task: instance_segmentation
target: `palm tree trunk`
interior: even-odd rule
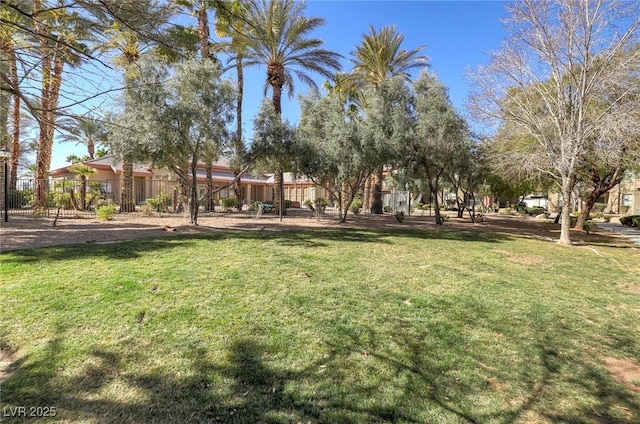
[[[274,183],[273,204],[275,208],[274,211],[277,216],[284,215],[286,214],[286,210],[284,207],[284,199],[282,199],[283,178],[283,174],[281,166],[277,165],[275,169],[274,176]]]
[[[383,214],[382,194],[383,172],[383,166],[381,166],[376,170],[373,191],[373,202],[371,208],[372,213],[377,214]]]
[[[272,103],[278,116],[281,116],[281,96],[284,83],[284,77],[281,68],[270,66],[268,68],[268,80],[272,87],[273,91]],[[284,204],[282,197],[283,189],[283,171],[281,165],[277,164],[275,169],[274,178],[274,203],[276,215],[281,216],[285,215],[285,211]]]
[[[362,209],[368,212],[372,211],[371,210],[372,200],[372,175],[370,175],[366,177],[363,196],[363,204]]]
[[[242,54],[238,52],[236,65],[237,79],[237,86],[236,119],[236,133],[234,143],[235,153],[237,162],[244,152],[244,147],[242,135],[242,115],[243,93],[244,76],[243,71]],[[238,167],[233,170],[235,179],[233,187],[235,195],[238,200],[238,210],[241,210],[242,206],[241,199],[241,190],[240,167]]]
[[[86,175],[80,175],[81,183],[80,191],[79,195],[80,199],[80,209],[84,211],[85,209],[86,211],[86,195],[87,183],[87,179]]]
[[[16,93],[13,97],[13,102],[12,119],[13,127],[11,153],[11,163],[10,186],[14,191],[17,187],[17,174],[20,155],[20,105],[20,96]],[[10,52],[10,68],[12,84],[17,87],[19,83],[15,50],[11,49]]]
[[[280,70],[275,67],[268,67],[268,79],[273,91],[272,100],[276,113],[280,116],[281,114],[281,103],[282,89],[284,85],[284,80]]]
[[[35,205],[36,209],[44,209],[48,206],[47,202],[48,180],[52,149],[56,115],[55,112],[57,108],[62,75],[64,63],[61,59],[57,58],[53,61],[53,67],[52,72],[50,66],[43,65],[43,73],[45,68],[49,68],[48,77],[43,77],[42,104],[42,110],[39,127],[40,131],[38,143],[37,165],[36,176]],[[50,62],[46,59],[44,63]]]
[[[0,147],[9,147],[9,127],[8,122],[11,99],[10,91],[0,90]],[[8,53],[5,48],[0,48],[0,73],[5,75],[10,73],[10,62]]]
[[[123,157],[122,160],[121,189],[120,212],[135,212],[135,205],[133,189],[133,172],[134,164],[127,158]]]
[[[201,55],[203,60],[210,58],[209,39],[209,34],[210,36],[208,21],[207,10],[207,6],[205,2],[202,2],[198,11],[198,30],[200,45]]]
[[[205,169],[206,175],[206,190],[207,192],[205,202],[205,212],[213,212],[214,210],[213,188],[212,167],[212,163],[208,162]]]

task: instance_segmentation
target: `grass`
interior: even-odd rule
[[[623,385],[604,366],[605,357],[631,361],[640,356],[640,295],[635,292],[640,282],[640,254],[633,248],[563,248],[552,243],[496,233],[345,229],[280,232],[233,232],[102,245],[59,247],[0,254],[1,348],[15,357],[15,369],[1,385],[2,411],[18,406],[56,406],[56,421],[115,423],[170,422],[282,423],[382,423],[640,422],[640,385]],[[50,422],[46,419],[31,418],[28,422]]]

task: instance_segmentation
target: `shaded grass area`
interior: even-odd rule
[[[283,232],[226,232],[113,244],[25,250],[0,255],[1,348],[18,358],[2,386],[1,406],[56,406],[58,421],[80,422],[383,423],[640,422],[640,393],[617,382],[603,365],[604,358],[640,358],[640,296],[627,288],[639,284],[639,250],[599,247],[597,252],[504,234],[457,231],[321,229]]]

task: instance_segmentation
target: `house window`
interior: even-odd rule
[[[626,206],[631,207],[633,203],[633,198],[632,194],[623,194],[622,197],[622,206]]]

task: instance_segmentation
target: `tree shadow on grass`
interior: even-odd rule
[[[404,229],[382,230],[340,229],[287,230],[283,231],[227,230],[223,231],[203,229],[201,233],[178,235],[168,238],[150,238],[117,242],[113,241],[19,250],[8,252],[0,257],[3,261],[20,263],[47,260],[60,260],[91,257],[111,259],[131,259],[141,257],[143,253],[186,247],[197,247],[197,241],[247,240],[262,241],[273,241],[284,246],[296,246],[308,248],[319,247],[326,247],[335,242],[391,245],[395,239],[446,240],[468,242],[493,243],[505,242],[513,238],[509,235],[500,233],[487,233],[468,231],[408,230]]]
[[[505,399],[486,380],[485,367],[493,368],[489,374],[508,382],[510,370],[496,358],[487,365],[487,358],[471,349],[472,340],[466,336],[463,326],[430,323],[426,329],[399,319],[393,322],[393,336],[365,326],[338,333],[327,342],[325,354],[319,353],[302,367],[273,362],[275,346],[258,341],[258,336],[240,338],[229,343],[225,360],[214,360],[203,346],[178,351],[190,364],[189,371],[181,374],[158,368],[135,371],[145,359],[144,349],[133,337],[115,350],[98,346],[88,355],[70,360],[63,333],[46,343],[39,352],[20,359],[15,371],[2,383],[3,407],[28,406],[56,406],[58,419],[72,422],[84,420],[106,423],[281,423],[300,422],[323,423],[420,423],[429,422],[480,423],[489,422],[506,423],[538,417],[555,422],[635,423],[640,417],[640,408],[635,397],[612,379],[604,369],[579,358],[566,357],[561,353],[567,346],[543,335],[528,359],[536,364],[535,371],[512,383],[525,388],[525,394],[507,395],[507,406],[478,409],[477,398]],[[558,388],[569,384],[597,400],[595,404],[574,399],[562,399],[562,403],[573,402],[577,408],[554,406]],[[78,360],[81,364],[75,375],[65,377],[65,369]],[[470,364],[473,372],[461,375],[458,370]],[[567,366],[577,371],[566,374]]]

